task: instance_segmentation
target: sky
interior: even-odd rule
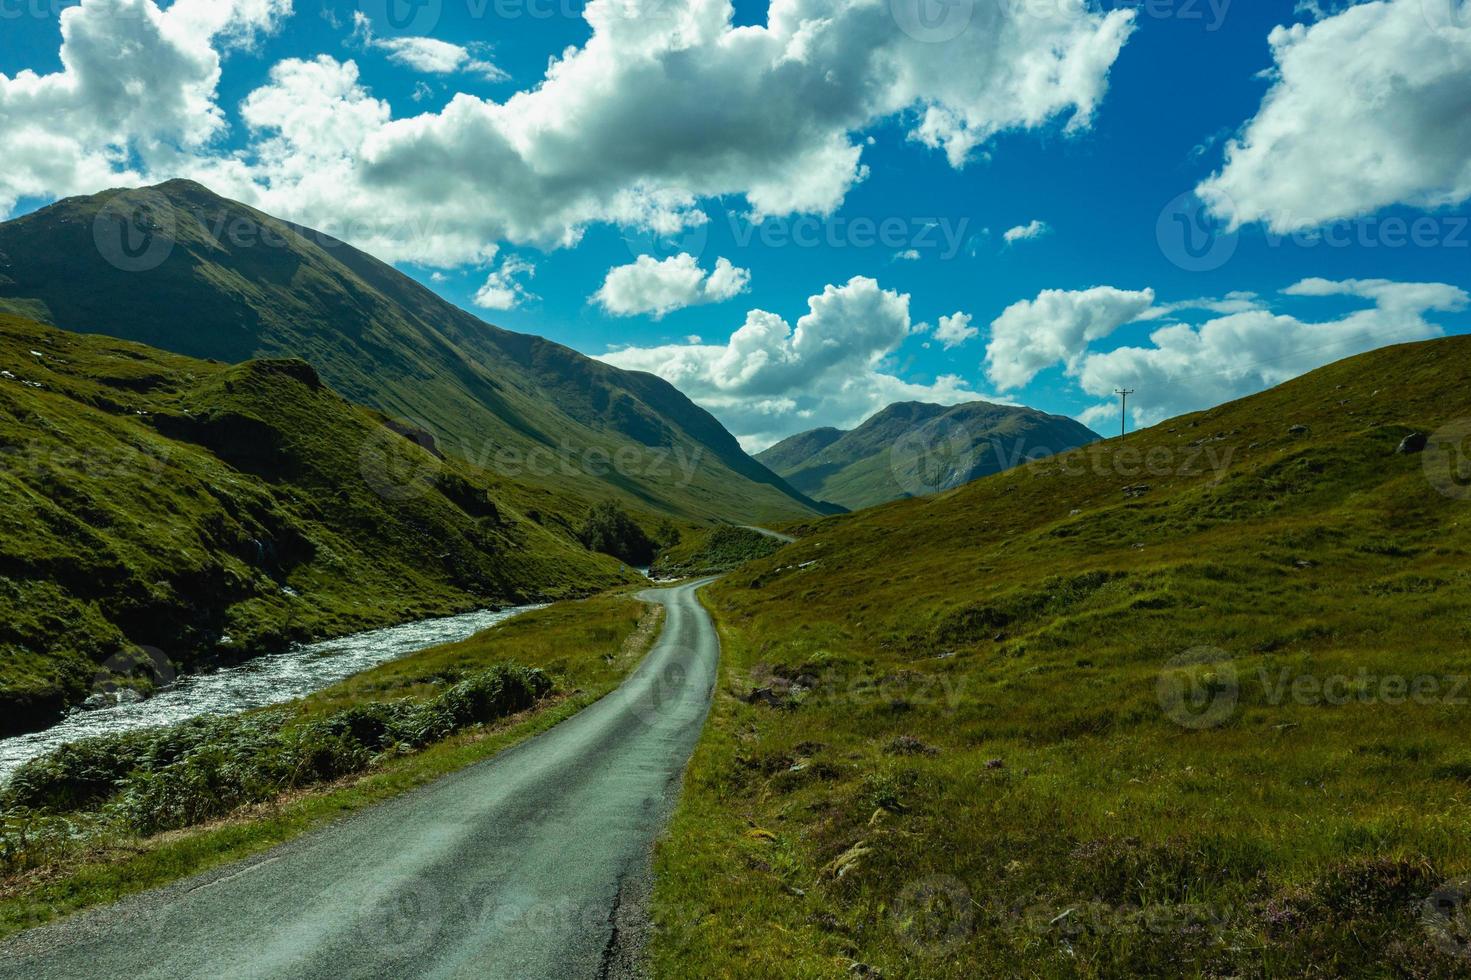
[[[1144,425],[1252,393],[1354,352],[1471,329],[1471,0],[1276,1],[1258,0],[441,0],[0,0],[0,216],[22,215],[62,196],[186,176],[277,215],[340,235],[496,325],[548,337],[622,367],[657,372],[712,412],[753,451],[816,425],[852,426],[894,400],[1017,402],[1117,431],[1117,387],[1131,388],[1130,425]]]

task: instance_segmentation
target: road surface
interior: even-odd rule
[[[798,540],[796,537],[761,527],[748,525],[740,525],[744,529],[754,531],[762,535],[776,540],[786,544],[794,543]]]
[[[662,635],[648,656],[617,691],[539,737],[433,784],[228,868],[19,935],[0,947],[0,976],[7,978],[275,978],[414,977],[447,978],[588,978],[629,976],[648,885],[651,846],[664,825],[710,704],[719,654],[715,630],[695,596],[700,582],[644,594],[668,608]]]

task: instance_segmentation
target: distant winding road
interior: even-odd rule
[[[699,582],[644,594],[668,609],[663,631],[653,650],[618,690],[562,724],[496,757],[241,863],[17,936],[0,947],[0,976],[7,978],[289,978],[297,980],[355,977],[499,978],[522,980],[630,976],[643,923],[652,843],[664,826],[709,707],[720,653],[714,627],[695,597]]]

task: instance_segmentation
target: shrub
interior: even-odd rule
[[[327,782],[367,770],[387,750],[421,748],[471,726],[492,722],[531,707],[552,690],[552,682],[542,671],[512,666],[496,666],[467,677],[426,703],[406,700],[357,704],[315,721],[294,724],[288,712],[280,710],[218,718],[197,719],[166,728],[96,738],[67,745],[20,768],[0,799],[6,811],[39,815],[73,813],[99,808],[139,834],[181,828],[223,816],[241,806],[268,800],[287,790]],[[8,827],[0,842],[0,857],[9,853],[13,843]]]
[[[610,555],[634,566],[647,566],[652,562],[656,549],[646,532],[613,502],[606,501],[595,506],[586,519],[579,534],[582,544],[590,550]]]

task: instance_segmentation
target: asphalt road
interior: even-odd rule
[[[776,540],[786,544],[794,543],[798,540],[793,536],[760,527],[748,525],[741,525],[742,529],[752,530],[762,535]]]
[[[651,845],[664,826],[708,710],[720,654],[714,627],[694,596],[700,582],[645,594],[668,608],[661,639],[620,689],[564,723],[492,759],[237,865],[19,935],[0,947],[0,976],[7,978],[270,978],[417,977],[440,978],[587,978],[629,976],[648,888]]]

